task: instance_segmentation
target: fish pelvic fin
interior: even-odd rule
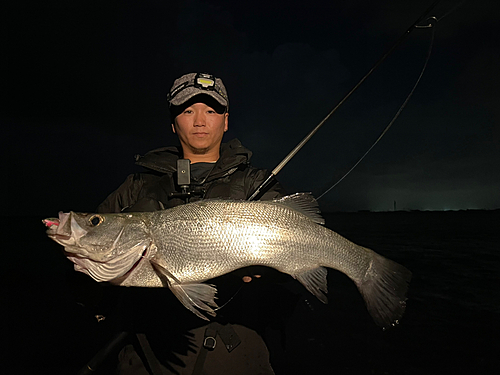
[[[320,214],[318,203],[311,193],[295,193],[295,194],[286,196],[272,201],[289,207],[307,216],[316,223],[321,225],[325,224],[325,220]]]
[[[179,280],[169,271],[164,267],[155,262],[150,262],[165,286],[167,286],[181,303],[189,310],[202,319],[207,320],[211,320],[202,313],[202,311],[211,316],[216,316],[215,310],[218,306],[215,302],[215,294],[217,293],[217,289],[212,285],[200,283],[191,283],[181,284]]]
[[[384,330],[398,324],[406,308],[406,295],[411,277],[412,273],[402,265],[381,256],[373,252],[374,256],[369,266],[363,279],[356,284],[364,299],[368,310],[377,325],[381,326]]]
[[[200,311],[200,309],[211,316],[216,316],[214,309],[218,307],[215,301],[215,296],[217,289],[212,285],[200,283],[192,283],[190,284],[171,284],[170,289],[183,305],[197,316],[205,320],[210,320]]]
[[[325,304],[329,303],[326,295],[328,291],[327,286],[327,269],[323,267],[317,267],[319,268],[312,269],[295,276],[296,279],[305,286],[306,289],[314,295],[322,302]]]

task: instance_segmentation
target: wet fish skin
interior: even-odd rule
[[[406,293],[411,274],[406,268],[348,240],[323,226],[323,219],[318,215],[317,202],[309,194],[296,194],[276,201],[260,202],[208,200],[175,207],[167,210],[145,213],[93,215],[72,213],[60,214],[59,225],[50,225],[48,235],[64,246],[77,270],[88,274],[98,281],[106,281],[125,286],[163,287],[168,286],[185,306],[199,316],[205,318],[199,310],[214,315],[215,288],[202,282],[246,266],[257,265],[272,267],[297,279],[323,302],[327,302],[327,267],[343,272],[354,281],[364,298],[369,311],[377,324],[383,327],[391,326],[401,318],[405,309]]]
[[[63,246],[67,257],[75,264],[75,270],[88,274],[97,281],[111,281],[124,275],[141,257],[143,252],[150,246],[151,242],[149,230],[141,215],[123,214],[110,214],[106,215],[70,212],[66,213],[59,212],[59,218],[49,218],[42,221],[48,226],[47,235],[55,241]],[[98,225],[93,224],[97,218]]]

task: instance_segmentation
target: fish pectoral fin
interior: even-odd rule
[[[201,310],[212,316],[216,315],[214,308],[218,307],[215,301],[215,296],[217,289],[212,285],[200,283],[195,283],[191,284],[171,284],[170,289],[183,305],[199,317],[205,320],[210,320],[198,310]]]
[[[317,267],[319,268],[312,269],[295,276],[296,279],[304,285],[306,289],[314,295],[322,302],[326,304],[329,302],[326,295],[328,291],[327,284],[327,269],[323,267]]]
[[[201,310],[212,316],[216,315],[214,308],[218,307],[215,301],[215,296],[217,289],[212,285],[200,283],[195,283],[181,284],[179,280],[169,271],[167,269],[156,262],[150,261],[153,267],[165,286],[167,286],[185,307],[199,317],[205,320],[210,320],[198,310]]]

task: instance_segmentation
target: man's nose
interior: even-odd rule
[[[194,126],[205,126],[206,124],[206,118],[204,113],[195,113]]]

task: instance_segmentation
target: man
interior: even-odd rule
[[[219,306],[225,305],[218,312],[217,323],[207,324],[182,307],[166,290],[135,290],[123,300],[128,301],[120,308],[120,313],[130,316],[121,320],[122,329],[137,332],[134,341],[120,352],[119,374],[273,374],[266,346],[256,330],[261,331],[270,324],[261,318],[280,320],[283,314],[273,312],[272,304],[277,298],[268,298],[270,302],[265,308],[260,307],[264,292],[270,288],[259,286],[261,280],[256,281],[257,274],[248,269],[221,277],[214,281],[219,290]],[[136,159],[136,164],[146,168],[144,172],[132,175],[98,207],[98,212],[105,213],[126,211],[130,212],[160,210],[201,199],[214,198],[248,199],[252,194],[269,175],[267,171],[252,167],[249,163],[252,153],[236,139],[222,144],[223,135],[228,129],[229,103],[226,89],[220,79],[209,74],[191,73],[182,76],[175,81],[167,97],[172,121],[172,131],[179,137],[180,147],[168,147],[154,150]],[[178,159],[190,159],[191,180],[189,186],[179,186],[177,164]],[[276,182],[258,198],[270,200],[282,196],[282,188]]]
[[[137,159],[136,164],[147,168],[146,172],[132,175],[98,207],[98,212],[141,211],[149,211],[173,207],[187,202],[176,193],[180,190],[176,183],[177,175],[177,160],[181,158],[191,160],[192,192],[187,200],[192,201],[209,198],[224,197],[235,199],[247,199],[268,176],[267,171],[251,167],[249,161],[252,153],[236,139],[221,144],[223,135],[228,130],[228,99],[226,90],[221,80],[210,75],[191,73],[183,76],[175,81],[167,97],[172,121],[172,131],[178,135],[182,147],[168,147],[154,150]],[[270,200],[282,196],[282,189],[276,184],[258,199]]]

